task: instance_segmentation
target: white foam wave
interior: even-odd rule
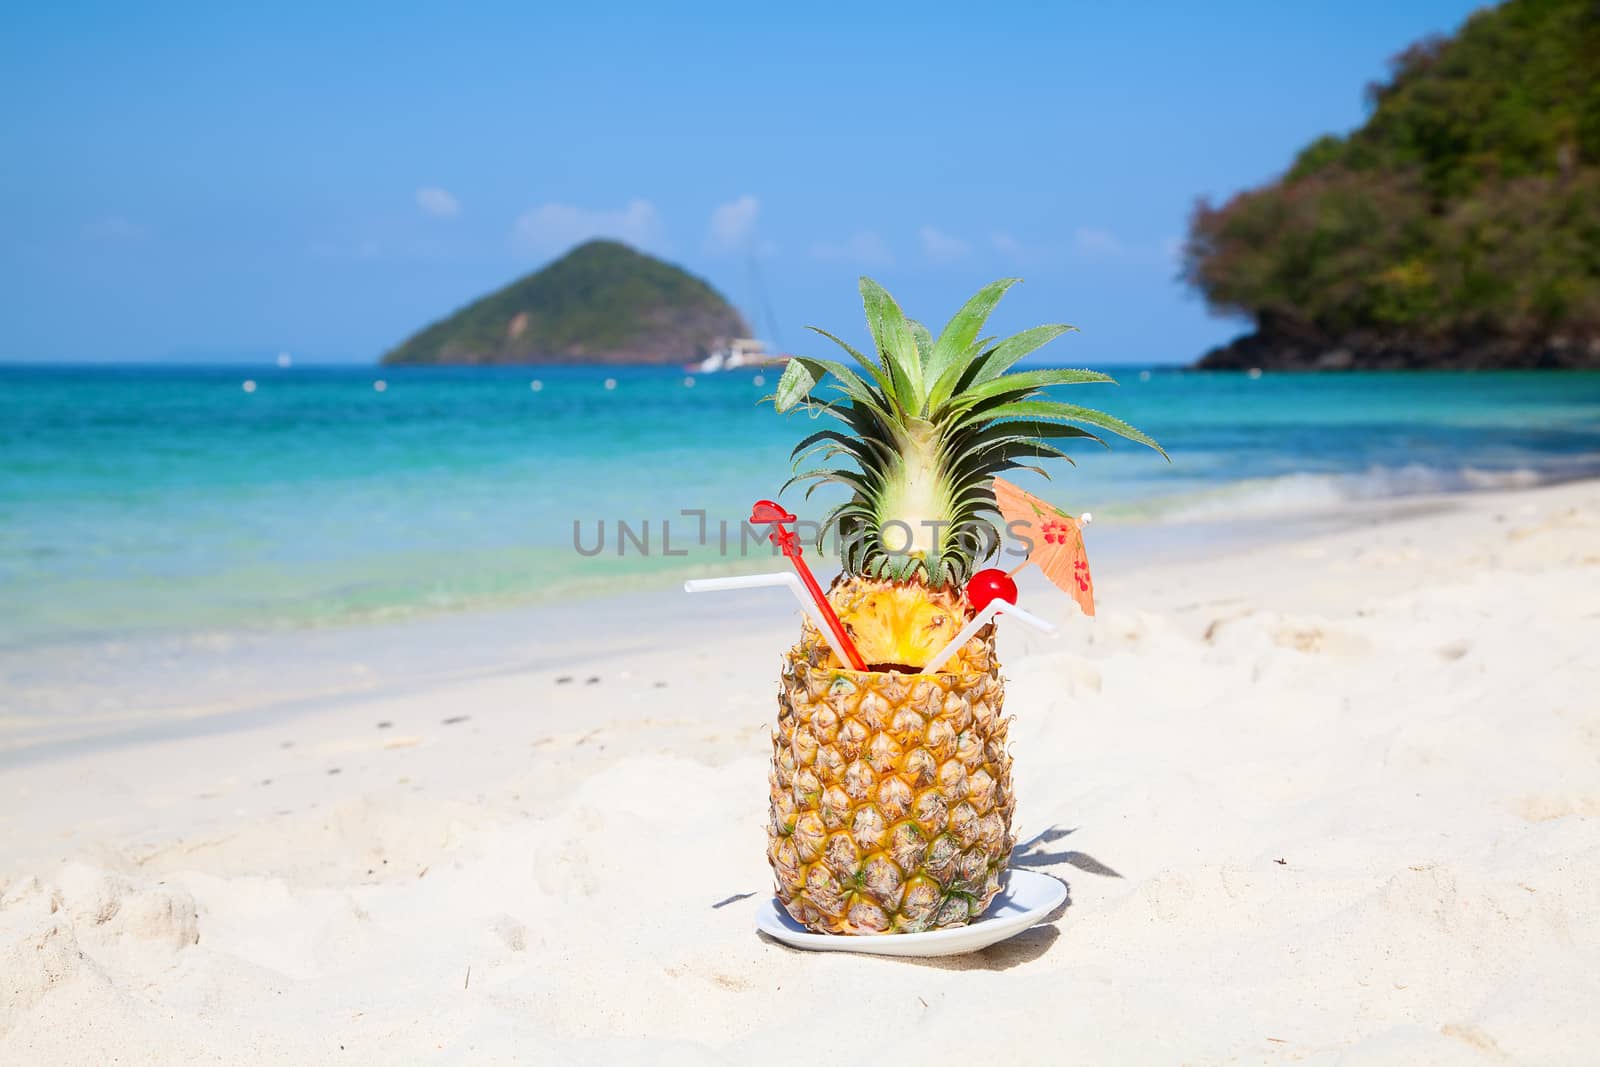
[[[1341,473],[1299,473],[1267,478],[1242,480],[1198,493],[1148,502],[1155,517],[1170,521],[1203,521],[1328,513],[1357,502],[1443,494],[1529,488],[1553,482],[1600,474],[1600,459],[1585,456],[1586,463],[1564,463],[1540,469],[1525,466],[1507,469],[1490,469],[1467,466],[1446,469],[1418,464],[1399,466],[1373,466],[1364,471]]]

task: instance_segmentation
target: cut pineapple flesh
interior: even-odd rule
[[[920,669],[954,638],[969,616],[960,596],[950,591],[931,591],[919,581],[899,582],[858,578],[840,581],[829,594],[830,601],[866,664]]]

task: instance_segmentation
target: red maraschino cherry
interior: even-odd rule
[[[1016,605],[1018,594],[1017,586],[1013,579],[1004,571],[997,569],[985,569],[974,573],[966,588],[967,599],[975,611],[981,611],[997,598]]]

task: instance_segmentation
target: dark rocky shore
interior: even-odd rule
[[[1563,369],[1600,369],[1600,335],[1554,335],[1542,337],[1468,336],[1443,339],[1418,339],[1370,333],[1356,333],[1339,337],[1274,328],[1258,330],[1207,352],[1194,365],[1201,370],[1248,370],[1254,368],[1278,371]]]

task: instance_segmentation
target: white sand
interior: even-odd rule
[[[1100,618],[1069,618],[1070,604],[1031,584],[1024,602],[1067,623],[1056,642],[1019,630],[1004,634],[1023,838],[1041,835],[1016,861],[1069,882],[1071,905],[1049,923],[978,955],[924,963],[792,951],[757,937],[751,919],[769,880],[763,856],[766,741],[778,657],[794,626],[753,599],[746,620],[683,628],[672,640],[716,639],[719,653],[632,652],[563,670],[488,677],[397,697],[353,698],[265,725],[59,757],[0,772],[0,1063],[780,1062],[1131,1062],[1594,1063],[1600,1027],[1600,489],[1593,483],[1447,502],[1436,511],[1211,562],[1099,575]]]

